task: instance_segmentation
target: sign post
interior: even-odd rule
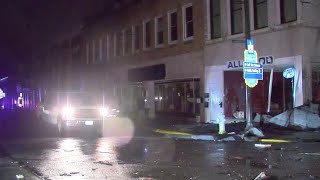
[[[255,87],[258,83],[258,80],[263,80],[263,70],[262,65],[258,61],[258,57],[257,53],[254,49],[254,44],[253,40],[247,38],[246,42],[247,46],[244,52],[243,74],[243,77],[247,86],[246,91],[246,113],[247,123],[246,130],[250,129],[252,126],[252,119],[251,94],[251,88]]]

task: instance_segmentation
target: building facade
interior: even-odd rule
[[[178,117],[200,122],[217,123],[217,119],[235,119],[234,112],[245,111],[245,105],[243,88],[242,67],[243,52],[245,48],[244,39],[244,11],[243,4],[236,0],[162,0],[148,1],[140,0],[107,16],[98,18],[87,26],[77,39],[71,40],[72,64],[83,64],[78,70],[82,85],[89,89],[102,89],[117,99],[122,108],[129,112],[136,111],[139,99],[143,98],[150,118],[165,116]],[[316,18],[320,18],[318,1],[312,0],[305,2],[298,0],[250,0],[250,13],[251,35],[261,62],[264,68],[264,79],[252,90],[253,102],[253,112],[277,114],[286,110],[303,104],[314,99],[316,85],[319,80],[319,29],[320,25]],[[285,69],[291,67],[295,68],[295,78],[287,79],[283,78],[282,74]],[[270,78],[272,94],[269,104],[268,99]],[[88,71],[86,75],[82,74]]]
[[[318,82],[318,75],[320,59],[319,28],[319,23],[316,19],[320,17],[318,1],[309,1],[307,2],[291,0],[255,0],[250,2],[250,30],[251,36],[255,43],[255,48],[258,54],[258,60],[263,66],[264,71],[263,78],[256,87],[252,89],[252,113],[269,114],[274,115],[315,100],[316,92],[315,88]],[[205,66],[205,92],[210,94],[209,108],[206,108],[206,122],[216,122],[218,118],[234,119],[234,113],[238,111],[245,111],[245,89],[242,72],[243,53],[245,45],[243,41],[245,37],[244,31],[244,9],[243,5],[234,0],[229,0],[225,1],[207,1],[207,18],[205,27],[207,32],[206,43],[204,50]],[[293,78],[287,79],[283,77],[283,71],[287,68],[295,68],[295,74]],[[271,89],[271,97],[268,96]]]

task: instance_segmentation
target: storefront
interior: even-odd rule
[[[190,79],[177,80],[165,81],[159,81],[155,82],[155,108],[157,116],[165,115],[178,116],[193,117],[200,116],[200,78],[192,78]]]
[[[252,100],[252,110],[253,114],[257,113],[262,114],[276,115],[293,108],[302,105],[304,101],[302,83],[303,85],[302,72],[302,56],[287,57],[281,58],[276,58],[272,56],[266,56],[262,57],[259,57],[259,61],[263,66],[263,80],[259,81],[258,85],[251,90]],[[246,107],[246,90],[242,72],[243,64],[243,60],[237,60],[233,61],[227,61],[226,65],[216,66],[207,66],[205,72],[205,90],[209,97],[207,106],[205,110],[206,116],[206,122],[217,123],[218,119],[223,119],[232,121],[237,120],[244,120],[245,117],[240,117],[238,112],[243,112],[245,115]],[[286,78],[283,75],[284,70],[288,68],[294,68],[295,72],[294,77]]]

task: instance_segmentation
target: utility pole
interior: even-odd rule
[[[250,129],[253,125],[252,124],[252,113],[251,96],[251,88],[246,85],[246,121],[247,119],[246,127],[245,131],[246,130]],[[248,46],[247,42],[247,39],[251,39],[250,28],[250,13],[249,4],[249,0],[243,0],[244,4],[244,8],[245,22],[244,26],[246,43],[245,44],[245,48],[246,50]]]

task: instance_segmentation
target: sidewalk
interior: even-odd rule
[[[199,123],[183,121],[168,120],[161,120],[150,120],[146,127],[147,128],[155,133],[162,135],[169,138],[186,139],[195,140],[218,141],[248,141],[252,142],[255,141],[259,141],[259,138],[254,137],[250,138],[250,137],[243,138],[243,134],[245,127],[245,122],[226,124],[226,133],[222,135],[218,134],[218,125],[216,124]],[[264,139],[270,140],[272,142],[320,142],[320,131],[303,131],[299,132],[287,129],[276,129],[272,126],[267,127],[262,127],[263,132],[265,135]]]
[[[219,129],[217,124],[201,123],[191,122],[186,120],[180,119],[167,119],[161,118],[163,119],[157,119],[149,120],[145,127],[155,133],[164,135],[165,137],[169,137],[181,139],[205,140],[214,141],[218,140],[221,138],[226,137],[226,135],[219,135],[218,133]],[[226,131],[229,132],[239,133],[244,130],[245,124],[243,123],[233,123],[229,124],[226,124]]]

